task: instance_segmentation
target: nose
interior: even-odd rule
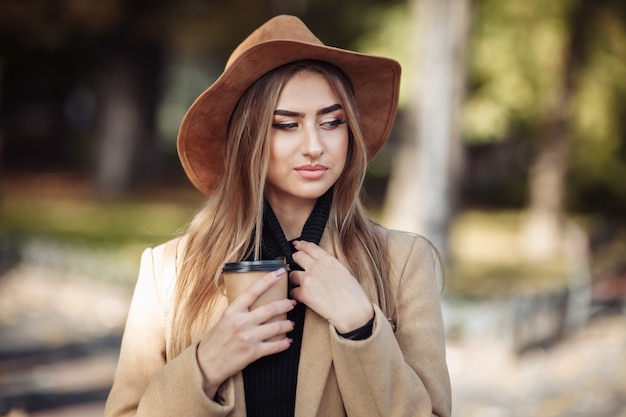
[[[316,159],[324,153],[323,143],[322,142],[316,125],[311,124],[306,127],[303,131],[302,144],[302,153],[312,158],[312,159]]]

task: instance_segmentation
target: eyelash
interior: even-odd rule
[[[336,119],[325,123],[322,123],[329,126],[329,127],[333,127],[333,128],[346,123],[346,120],[344,119]]]
[[[284,130],[291,129],[298,127],[298,123],[292,122],[290,123],[276,123],[272,124],[272,127],[278,129]],[[321,126],[329,127],[330,128],[334,128],[338,126],[346,123],[346,120],[342,119],[336,119],[331,121],[322,123]]]
[[[296,123],[276,123],[272,124],[273,129],[274,128],[284,130],[296,128],[299,125]]]

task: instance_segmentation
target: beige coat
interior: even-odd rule
[[[451,398],[449,378],[445,358],[444,334],[439,297],[440,293],[436,280],[436,259],[429,243],[421,237],[398,232],[388,232],[394,282],[399,286],[397,324],[396,332],[376,305],[373,333],[368,339],[360,341],[343,340],[329,323],[309,308],[306,313],[298,376],[295,417],[376,416],[430,416],[449,417],[451,412]],[[244,388],[241,372],[226,381],[221,392],[226,404],[221,405],[206,397],[202,388],[202,378],[196,359],[196,345],[192,345],[174,359],[168,359],[170,333],[167,320],[175,276],[174,256],[168,255],[171,244],[145,250],[142,256],[140,271],[123,338],[119,361],[112,389],[106,404],[105,416],[168,416],[245,416]],[[224,300],[210,319],[216,321],[226,304]],[[332,253],[326,232],[320,246]]]

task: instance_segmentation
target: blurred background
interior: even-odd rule
[[[372,163],[366,181],[367,202],[373,216],[385,226],[424,234],[438,246],[447,264],[442,294],[455,417],[626,416],[626,7],[622,0],[534,0],[504,2],[495,0],[215,0],[108,0],[1,0],[0,5],[0,416],[100,416],[116,364],[118,348],[142,250],[179,234],[202,201],[202,195],[190,186],[177,159],[175,141],[180,120],[193,100],[220,75],[230,51],[254,29],[275,14],[297,14],[325,44],[396,58],[403,66],[401,106],[391,139]]]

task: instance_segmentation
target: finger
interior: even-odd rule
[[[284,315],[293,309],[298,301],[291,299],[286,298],[282,300],[273,301],[267,304],[260,306],[256,308],[250,312],[251,321],[261,324],[266,322],[280,315]]]
[[[287,271],[283,268],[277,270],[267,274],[252,284],[234,300],[231,304],[232,307],[246,309],[250,308],[259,297],[261,295],[278,281]]]
[[[291,297],[299,303],[301,303],[309,305],[312,301],[312,300],[307,299],[309,293],[307,293],[300,287],[294,287],[290,292]]]
[[[315,257],[314,259],[311,255],[304,251],[299,250],[292,255],[294,261],[301,267],[305,270],[307,270],[315,261]]]
[[[299,302],[303,302],[300,298],[301,288],[299,287],[294,287],[290,292],[290,296],[295,300]]]
[[[277,340],[266,340],[259,345],[258,352],[258,358],[262,357],[267,356],[284,351],[290,347],[293,341],[291,338],[284,337]]]
[[[269,339],[275,340],[285,338],[287,333],[291,332],[294,328],[295,324],[293,321],[287,320],[278,320],[263,324],[258,327],[258,335],[262,341],[266,341]]]
[[[294,241],[293,244],[295,248],[299,251],[306,253],[314,259],[318,259],[323,256],[327,254],[327,252],[319,246],[312,242],[301,240],[299,241]]]
[[[289,279],[293,284],[297,286],[301,285],[301,280],[300,271],[293,271],[289,273]]]

